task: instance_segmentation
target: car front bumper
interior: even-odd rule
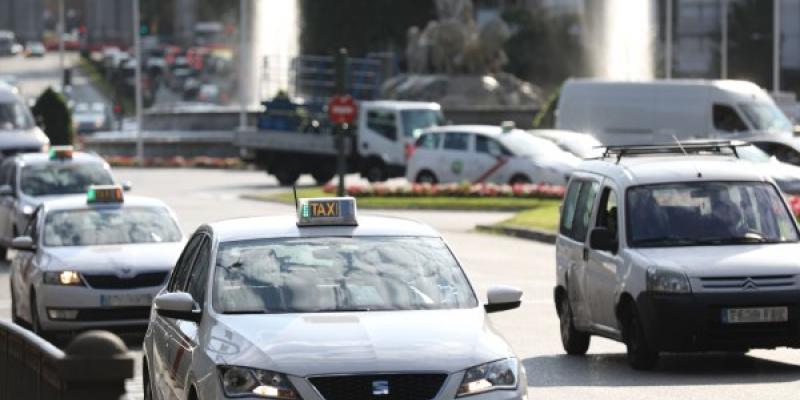
[[[78,287],[47,285],[40,285],[37,289],[37,305],[40,324],[45,331],[70,331],[101,328],[141,327],[143,331],[148,324],[152,300],[161,288],[160,286],[125,289],[95,289],[87,287]],[[123,297],[136,300],[126,304]],[[61,316],[54,317],[52,313],[61,313]],[[64,314],[76,314],[73,316],[64,316]]]
[[[780,291],[746,291],[731,293],[663,294],[644,292],[637,298],[637,306],[647,340],[660,351],[676,351],[744,350],[753,348],[800,347],[800,292],[788,290]],[[788,322],[728,324],[722,322],[722,312],[727,308],[771,307],[784,306],[788,307]]]

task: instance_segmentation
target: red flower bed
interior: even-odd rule
[[[157,157],[144,159],[142,166],[147,167],[184,168],[190,167],[193,168],[221,168],[225,169],[238,168],[242,166],[241,160],[237,158],[199,157],[186,158],[179,156],[172,157]],[[127,156],[107,156],[104,157],[109,164],[113,166],[130,167],[139,165],[135,157]]]
[[[564,187],[540,184],[499,185],[493,184],[415,184],[397,185],[374,184],[370,185],[351,185],[346,188],[347,195],[355,197],[377,197],[381,196],[402,197],[424,197],[428,196],[449,197],[505,197],[528,198],[561,198],[564,194]],[[327,184],[322,188],[325,193],[336,193],[336,184]]]

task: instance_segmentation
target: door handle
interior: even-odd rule
[[[583,261],[588,261],[589,257],[589,252],[588,248],[584,247],[583,250],[582,255]]]

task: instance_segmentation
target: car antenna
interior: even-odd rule
[[[684,154],[685,156],[689,155],[675,134],[671,135],[675,141],[680,149]],[[702,174],[695,164],[694,166],[697,172],[697,178],[702,178]]]
[[[292,188],[294,200],[296,210],[298,207],[298,200],[297,195],[296,184],[292,184]]]

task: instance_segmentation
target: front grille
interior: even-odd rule
[[[705,277],[700,279],[703,288],[708,289],[740,289],[744,290],[748,289],[771,288],[769,289],[780,288],[792,288],[795,284],[795,275],[764,275],[762,276],[749,276],[713,277]]]
[[[123,289],[159,286],[163,284],[169,272],[150,272],[148,273],[143,273],[130,277],[121,277],[111,274],[84,274],[83,277],[88,285],[93,288],[102,289]]]
[[[80,309],[75,320],[88,322],[97,321],[139,320],[144,320],[149,319],[150,313],[150,307],[119,307],[111,309]]]
[[[324,399],[329,400],[378,399],[385,400],[423,400],[435,398],[446,378],[446,374],[379,374],[375,375],[359,375],[312,377],[310,381]],[[384,394],[377,394],[381,389],[388,387]]]

